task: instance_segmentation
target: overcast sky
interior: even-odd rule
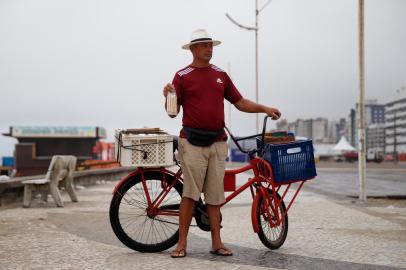
[[[110,142],[115,128],[159,127],[175,134],[180,129],[181,119],[170,119],[163,109],[162,86],[171,81],[175,72],[191,62],[191,53],[179,48],[189,41],[191,30],[205,27],[214,37],[224,43],[215,48],[212,63],[230,72],[233,81],[244,97],[255,100],[255,82],[254,33],[236,27],[225,16],[226,11],[242,24],[254,25],[254,0],[171,0],[140,1],[128,0],[113,1],[91,0],[0,0],[0,132],[7,132],[10,125],[102,126],[107,129]],[[330,120],[348,116],[350,110],[358,100],[358,0],[273,0],[260,15],[259,47],[260,65],[260,102],[280,109],[284,118],[293,121],[299,118],[326,117]],[[396,90],[406,85],[406,0],[365,0],[366,97],[384,103],[393,98]],[[238,134],[251,134],[255,132],[255,116],[239,112],[233,107],[231,117],[232,130]],[[0,136],[0,156],[12,154],[15,140]],[[225,107],[228,123],[228,103]]]

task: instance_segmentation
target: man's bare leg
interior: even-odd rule
[[[232,255],[232,251],[225,247],[221,240],[220,233],[220,206],[218,205],[211,205],[207,204],[206,207],[210,222],[211,235],[212,241],[212,251],[217,251],[215,252],[220,253],[216,255],[218,255],[228,256]]]
[[[194,200],[189,198],[183,197],[181,200],[179,218],[179,238],[176,249],[171,252],[171,256],[174,257],[183,257],[186,253],[187,241],[187,237],[191,221],[193,216],[193,212],[195,204]]]

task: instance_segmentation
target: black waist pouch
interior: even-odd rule
[[[213,144],[218,137],[224,133],[224,129],[223,129],[216,131],[209,131],[205,130],[186,127],[183,127],[183,130],[189,143],[196,146],[209,146]]]

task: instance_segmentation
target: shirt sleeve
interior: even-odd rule
[[[182,78],[177,74],[176,73],[173,79],[172,84],[174,85],[176,92],[177,97],[177,101],[178,105],[182,105],[183,95],[183,91]]]
[[[227,73],[223,73],[225,74],[225,82],[226,80],[224,95],[225,99],[229,101],[229,102],[233,104],[237,102],[243,98],[241,94],[235,86],[230,78]]]

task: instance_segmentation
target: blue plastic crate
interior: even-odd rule
[[[236,162],[247,162],[248,160],[248,155],[244,153],[243,153],[237,149],[232,149],[231,152],[231,161]]]
[[[315,165],[312,140],[305,140],[284,144],[266,144],[260,155],[272,165],[274,181],[277,183],[288,183],[294,181],[303,181],[311,179],[317,175]],[[258,139],[258,147],[263,143]]]
[[[14,165],[14,157],[4,156],[6,157],[2,157],[2,166],[8,166],[13,167]]]

